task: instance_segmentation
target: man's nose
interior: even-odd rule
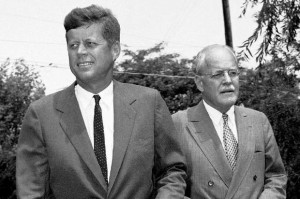
[[[87,54],[87,50],[84,44],[80,44],[78,48],[78,54]]]
[[[223,73],[224,78],[224,82],[232,82],[232,80],[228,72],[229,71],[224,71],[224,75]]]

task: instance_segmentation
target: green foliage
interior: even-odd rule
[[[284,62],[281,60],[277,60],[261,66],[254,71],[252,70],[245,71],[241,77],[240,100],[239,102],[248,107],[264,112],[267,116],[273,128],[277,143],[278,143],[281,155],[288,174],[287,198],[296,199],[300,194],[300,152],[300,134],[299,130],[300,118],[300,99],[299,80],[293,73],[289,73],[284,70]]]
[[[295,75],[300,69],[299,57],[300,53],[299,27],[300,21],[300,0],[245,0],[242,13],[243,16],[249,8],[260,9],[255,15],[257,26],[252,35],[243,43],[239,56],[243,59],[248,59],[252,54],[250,48],[262,35],[262,40],[256,53],[256,60],[261,64],[256,71],[248,71],[241,88],[241,96],[240,101],[247,106],[264,112],[268,117],[272,125],[288,175],[287,198],[294,199],[299,198],[300,192],[300,157],[299,153],[300,145],[300,137],[299,128],[300,120],[299,79]]]
[[[0,73],[0,172],[0,198],[15,198],[15,153],[18,137],[20,131],[22,120],[26,110],[31,102],[43,96],[44,96],[44,85],[40,82],[38,73],[31,70],[24,60],[20,59],[12,62],[8,59],[3,63],[1,64]]]
[[[279,54],[288,59],[295,59],[298,65],[298,70],[300,69],[299,64],[296,58],[299,54],[300,41],[298,36],[300,20],[300,0],[260,0],[262,1],[254,0],[245,0],[243,6],[242,15],[244,15],[249,8],[260,9],[254,16],[256,20],[257,26],[252,35],[243,43],[242,47],[242,51],[240,52],[240,56],[246,59],[253,54],[249,50],[251,45],[256,42],[260,35],[262,36],[262,40],[260,43],[257,53],[256,60],[261,63],[269,55],[275,54]]]
[[[162,42],[152,48],[135,52],[128,50],[124,51],[127,58],[117,66],[118,71],[115,71],[115,78],[120,81],[150,87],[159,90],[167,104],[171,113],[185,109],[189,106],[193,106],[199,102],[201,98],[195,84],[190,72],[190,68],[192,64],[192,61],[187,59],[179,59],[179,54],[161,54],[164,49]]]
[[[300,120],[299,79],[295,75],[300,69],[299,57],[300,53],[299,27],[300,21],[300,0],[244,0],[242,15],[244,15],[249,8],[253,8],[259,10],[254,16],[256,20],[257,26],[252,35],[243,43],[241,52],[239,52],[239,56],[243,59],[248,59],[252,54],[249,49],[262,35],[262,40],[256,53],[256,60],[261,64],[256,71],[248,71],[241,89],[241,97],[240,101],[245,105],[266,113],[272,125],[288,175],[287,198],[294,199],[299,198],[300,192],[300,157],[299,153],[300,145],[300,137],[299,128]]]

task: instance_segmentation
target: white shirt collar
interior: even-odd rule
[[[222,113],[217,110],[209,105],[203,100],[203,103],[208,113],[210,118],[212,121],[216,131],[219,137],[223,147],[224,147],[223,136],[223,122]],[[228,124],[237,141],[238,141],[237,127],[236,126],[234,110],[234,106],[232,106],[227,112],[226,114],[228,115]]]
[[[78,101],[82,104],[84,108],[87,108],[89,104],[90,104],[93,99],[94,102],[93,96],[96,95],[88,91],[83,88],[78,84],[75,87],[76,97],[77,95]],[[99,94],[101,98],[101,102],[109,102],[109,100],[113,99],[113,81],[111,81],[111,82],[104,90],[99,93],[97,94]]]
[[[222,113],[205,102],[205,100],[203,100],[203,103],[210,117],[213,122],[213,123],[218,124],[223,121],[222,117]],[[234,112],[234,106],[231,106],[229,110],[225,113],[228,115],[230,121],[234,121],[235,117]]]

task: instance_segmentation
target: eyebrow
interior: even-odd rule
[[[219,68],[215,68],[215,71],[220,71],[233,70],[238,70],[238,67],[234,66],[230,66],[233,68],[227,68],[223,69]],[[214,70],[214,68],[210,68],[213,70]]]

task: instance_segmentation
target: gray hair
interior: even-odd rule
[[[230,47],[226,45],[217,44],[213,44],[205,47],[198,53],[194,60],[193,67],[192,65],[192,70],[194,74],[199,74],[202,68],[207,67],[206,58],[209,54],[212,51],[216,48],[222,48],[226,49],[230,52],[231,52],[234,57],[235,57],[237,63],[237,59],[234,50]]]

